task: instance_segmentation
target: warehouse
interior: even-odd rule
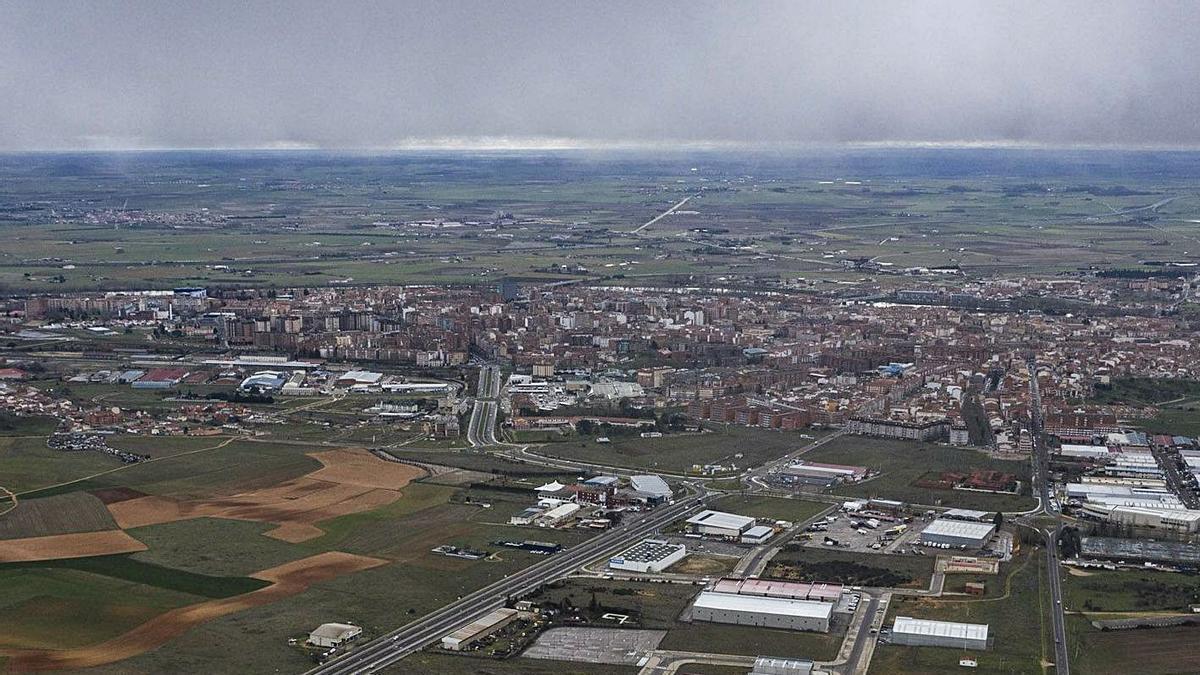
[[[326,623],[311,632],[307,642],[313,646],[322,647],[337,647],[361,635],[362,628],[354,625],[341,623]]]
[[[518,614],[516,610],[508,608],[500,608],[442,638],[442,648],[449,650],[460,651],[465,649],[475,642],[501,629],[516,619]]]
[[[833,607],[832,603],[767,597],[760,597],[705,591],[700,593],[693,605],[692,616],[694,620],[701,621],[818,632],[828,632]]]
[[[1090,503],[1084,505],[1084,513],[1110,522],[1133,527],[1159,529],[1188,534],[1200,532],[1200,510],[1191,510],[1179,508],[1152,508],[1112,505],[1098,505]]]
[[[692,532],[703,535],[721,537],[734,540],[739,540],[742,534],[755,525],[755,518],[711,510],[705,510],[693,516],[686,521]]]
[[[993,523],[986,523],[952,520],[942,518],[936,520],[929,524],[920,535],[920,542],[927,545],[944,546],[956,548],[971,548],[978,549],[984,547],[994,534],[996,527]]]
[[[754,526],[747,530],[742,534],[740,539],[741,543],[748,544],[759,545],[765,543],[774,536],[775,532],[773,528],[768,526]]]
[[[536,519],[536,525],[543,527],[556,527],[575,515],[581,508],[578,504],[572,503],[565,503],[548,510],[540,514]]]
[[[672,496],[672,491],[668,484],[660,477],[656,475],[635,475],[630,477],[630,487],[636,491],[642,493],[655,500],[660,501],[664,501],[668,499]]]
[[[620,554],[609,559],[608,567],[612,569],[642,573],[657,573],[663,571],[684,558],[687,554],[686,546],[678,544],[672,544],[663,540],[647,539]]]
[[[892,629],[891,642],[898,645],[947,647],[978,650],[986,650],[988,646],[988,625],[928,620],[897,616]]]

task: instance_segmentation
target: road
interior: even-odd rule
[[[1042,407],[1038,382],[1036,360],[1031,358],[1028,363],[1030,374],[1030,404],[1031,434],[1033,438],[1033,479],[1042,508],[1042,514],[1055,519],[1056,525],[1052,527],[1042,524],[1034,525],[1044,538],[1049,585],[1051,596],[1051,615],[1055,644],[1055,668],[1058,675],[1069,675],[1069,654],[1065,625],[1062,588],[1062,570],[1057,543],[1063,526],[1057,503],[1053,498],[1048,452],[1042,440]]]
[[[680,208],[693,198],[696,195],[692,195],[684,198],[670,208],[642,225],[630,232],[633,234],[638,234],[647,228],[651,226],[660,220],[670,215]]]
[[[309,671],[310,675],[356,675],[376,672],[397,662],[428,644],[504,605],[509,598],[529,593],[546,583],[562,578],[588,562],[612,554],[701,507],[708,500],[704,489],[700,488],[692,495],[548,558],[544,561],[489,585],[419,619],[349,652],[339,658]]]
[[[499,367],[486,365],[480,369],[477,392],[467,430],[467,439],[472,447],[482,447],[499,444],[494,434],[499,411],[499,398],[502,375]]]

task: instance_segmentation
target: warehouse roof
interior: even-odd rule
[[[833,605],[831,603],[758,596],[752,596],[704,591],[698,597],[693,607],[727,611],[753,612],[781,616],[795,616],[822,619],[830,619]]]
[[[975,624],[918,619],[909,617],[897,616],[893,628],[893,633],[902,633],[914,635],[924,635],[967,640],[987,640],[989,626],[985,624]]]
[[[954,508],[946,511],[943,516],[952,519],[974,521],[981,521],[987,519],[991,514],[990,512],[966,509],[960,509]]]
[[[700,525],[730,529],[739,531],[753,525],[755,521],[754,518],[712,510],[705,510],[686,520],[687,524]]]
[[[635,490],[657,496],[670,496],[672,491],[668,484],[660,477],[656,475],[635,475],[630,478],[631,485]]]
[[[943,519],[937,519],[931,523],[923,530],[922,535],[945,536],[975,539],[983,539],[989,537],[995,529],[995,525],[991,523],[983,523]]]
[[[648,539],[639,543],[617,556],[618,559],[629,562],[642,562],[651,563],[663,560],[681,550],[686,550],[685,546],[678,544],[673,544],[663,540]]]

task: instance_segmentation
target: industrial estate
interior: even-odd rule
[[[1085,159],[899,150],[798,160],[713,154],[595,159],[553,155],[343,157],[244,154],[30,155],[0,161],[0,631],[0,671],[633,674],[1163,673],[1200,672],[1200,412],[1200,250],[1194,225],[1200,156],[1087,155]]]

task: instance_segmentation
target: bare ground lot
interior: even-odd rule
[[[95,556],[144,551],[147,547],[121,530],[67,534],[50,536],[7,540],[0,542],[0,563],[9,562],[21,562]]]

